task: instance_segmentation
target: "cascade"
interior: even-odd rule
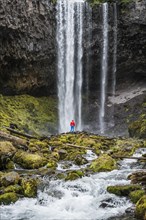
[[[105,130],[105,111],[106,93],[107,80],[108,64],[108,3],[104,3],[102,6],[103,22],[103,43],[102,52],[101,69],[101,87],[100,102],[99,119],[99,121],[100,133],[104,134]]]
[[[77,220],[81,219],[90,220],[107,220],[115,216],[115,220],[121,219],[119,216],[125,214],[126,209],[130,208],[133,206],[129,199],[111,194],[106,191],[107,187],[111,185],[127,185],[131,183],[127,178],[131,172],[138,171],[142,171],[140,165],[137,160],[131,159],[125,159],[119,163],[120,169],[109,172],[100,172],[93,175],[83,177],[73,181],[54,180],[46,176],[43,180],[43,186],[38,191],[37,198],[21,198],[15,204],[5,205],[0,207],[0,216],[2,220],[14,219],[17,220],[41,220],[39,219],[48,220],[56,219],[73,220]],[[144,148],[138,150],[133,156],[139,157],[146,152]],[[95,159],[94,154],[89,151],[85,158],[88,158],[89,162]],[[78,167],[74,167],[75,171]],[[130,219],[134,219],[131,216]],[[73,167],[70,168],[73,170]]]
[[[85,63],[86,67],[86,93],[87,105],[87,109],[89,106],[89,76],[91,75],[92,67],[92,62],[91,58],[92,50],[91,52],[92,36],[92,9],[88,3],[86,3],[86,11],[87,23],[86,21],[87,29],[87,38],[86,43],[87,47],[86,58],[86,65]]]
[[[82,119],[81,115],[82,109],[82,60],[83,52],[82,45],[83,23],[83,11],[84,1],[74,1],[58,0],[57,5],[57,34],[58,56],[58,63],[57,67],[58,71],[58,88],[59,108],[58,106],[59,112],[59,131],[64,132],[69,131],[69,124],[72,119],[75,119],[77,126],[77,130],[82,130]]]
[[[112,89],[111,93],[113,98],[115,97],[116,87],[116,75],[117,65],[116,67],[117,61],[117,25],[118,27],[117,22],[117,6],[115,2],[113,7],[114,19],[114,28],[113,39],[114,37],[113,41],[114,39],[113,46],[114,47],[113,54],[113,61],[112,76],[112,86],[111,90]],[[113,102],[112,109],[112,117],[111,126],[114,126],[115,122],[114,124],[114,104]]]

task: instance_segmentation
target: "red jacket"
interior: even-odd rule
[[[71,121],[70,124],[70,126],[75,126],[75,122],[73,121]]]

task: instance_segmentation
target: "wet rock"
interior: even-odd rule
[[[89,168],[90,169],[94,172],[98,172],[111,171],[115,169],[116,169],[116,162],[113,158],[108,155],[104,154],[104,155],[99,156],[97,159],[92,162]]]
[[[136,207],[135,214],[138,219],[142,219],[145,220],[146,218],[146,195],[145,195],[136,203]]]
[[[11,142],[5,141],[1,141],[0,144],[0,170],[8,168],[11,168],[9,167],[10,163],[10,159],[12,158],[16,151],[16,149],[12,144]]]
[[[47,164],[47,159],[37,154],[33,154],[22,151],[18,151],[15,155],[14,157],[14,161],[20,165],[24,168],[29,169],[34,169],[42,167]]]
[[[0,196],[0,205],[5,204],[3,205],[8,205],[17,201],[19,198],[16,193],[12,192],[8,192],[10,193],[5,193],[1,195]]]
[[[14,172],[5,173],[7,174],[2,175],[0,179],[0,183],[1,185],[6,187],[10,185],[14,185],[19,183],[20,181],[20,177],[18,173],[13,171]]]
[[[22,186],[24,192],[24,196],[29,197],[36,197],[37,193],[37,184],[38,184],[36,179],[33,179],[23,178],[21,182],[21,186]]]
[[[110,193],[112,193],[119,196],[127,196],[131,193],[130,192],[137,190],[141,190],[143,188],[139,185],[118,185],[114,186],[109,186],[107,187],[107,191]]]

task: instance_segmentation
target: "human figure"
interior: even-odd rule
[[[75,121],[73,119],[70,123],[70,132],[74,132],[75,125]]]

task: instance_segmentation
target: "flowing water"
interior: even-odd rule
[[[114,47],[113,54],[113,61],[112,76],[112,88],[111,95],[112,93],[112,98],[114,98],[116,93],[116,79],[117,63],[117,30],[118,26],[117,21],[117,5],[115,2],[113,7],[114,21],[114,29],[113,38],[114,42],[113,47]],[[111,119],[110,124],[112,127],[115,125],[114,120],[114,103],[112,106],[112,115]]]
[[[108,63],[108,3],[103,3],[105,4],[102,4],[103,23],[103,41],[102,52],[101,69],[101,86],[100,103],[99,119],[100,133],[103,134],[104,134],[105,130],[105,114],[106,96],[106,91],[107,81]]]
[[[1,206],[0,210],[0,214],[1,220],[53,220],[62,220],[60,219],[69,220],[106,220],[110,218],[110,217],[119,216],[124,214],[126,209],[132,207],[131,202],[127,199],[123,197],[119,197],[113,194],[109,194],[106,190],[107,186],[111,185],[124,184],[128,184],[131,182],[127,178],[128,175],[133,172],[141,169],[141,165],[135,160],[131,159],[124,159],[120,164],[120,169],[109,172],[103,172],[92,175],[78,179],[74,181],[52,180],[46,177],[44,179],[44,187],[38,191],[38,196],[34,199],[24,198],[26,199],[21,199],[14,204],[7,206]],[[89,159],[89,161],[94,159],[95,155],[89,151],[85,157]],[[141,154],[146,153],[146,149],[140,149],[134,156],[141,156]]]
[[[58,87],[59,107],[58,105],[59,113],[59,131],[64,132],[69,131],[69,124],[72,119],[75,119],[77,126],[77,130],[81,130],[82,126],[82,94],[82,58],[83,54],[82,45],[83,23],[83,11],[84,3],[83,1],[67,0],[57,0],[57,34],[58,56]]]

